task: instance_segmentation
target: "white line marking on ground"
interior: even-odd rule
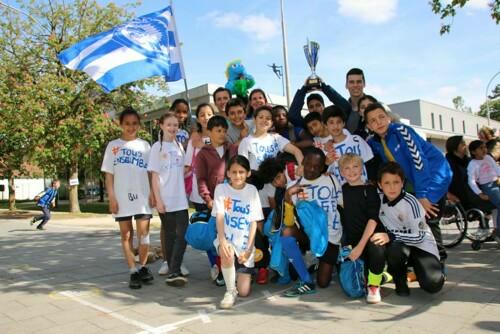
[[[75,294],[70,291],[64,291],[59,293],[83,305],[94,309],[104,313],[114,318],[129,324],[133,325],[146,331],[146,333],[156,333],[155,328],[146,324],[129,318],[124,316],[104,307],[99,306],[89,302],[79,297]]]
[[[262,294],[266,297],[267,300],[272,301],[276,301],[275,295],[274,297],[268,290],[264,290],[263,292],[262,290]]]
[[[210,318],[205,311],[201,310],[199,311],[198,312],[199,316],[201,320],[204,324],[212,322]]]
[[[227,310],[217,309],[211,312],[202,311],[198,311],[198,316],[196,316],[172,323],[167,324],[154,328],[153,334],[163,334],[178,329],[178,326],[188,323],[193,321],[200,320],[204,323],[204,317],[208,317],[211,315],[215,315],[222,312],[231,312]],[[236,304],[233,309],[239,308],[265,299],[272,300],[276,300],[275,296],[279,295],[290,288],[286,288],[275,292],[274,296],[267,290],[267,294],[263,292],[264,296],[260,297]],[[151,333],[145,330],[136,334],[146,334]]]

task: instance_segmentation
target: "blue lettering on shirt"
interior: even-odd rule
[[[120,156],[117,157],[114,161],[114,166],[121,164],[129,164],[134,165],[140,168],[147,169],[148,164],[146,160],[143,158],[143,153],[139,151],[135,151],[131,149],[127,148],[121,148],[120,151]]]
[[[279,152],[279,148],[278,144],[276,140],[275,139],[271,145],[262,145],[257,142],[253,142],[252,145],[254,149],[254,151],[256,155],[256,160],[258,164],[262,163],[265,159],[272,157],[275,157]]]
[[[333,216],[333,220],[332,225],[334,230],[338,230],[340,226],[339,216],[337,210],[337,205],[339,196],[341,192],[340,190],[336,190],[332,187],[324,185],[310,185],[306,188],[309,190],[308,193],[309,197],[308,200],[316,201],[316,202],[328,215],[332,210]]]

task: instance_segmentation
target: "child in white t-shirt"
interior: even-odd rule
[[[500,174],[500,169],[495,161],[487,152],[486,144],[479,140],[470,142],[469,147],[469,151],[472,157],[472,158],[467,167],[468,177],[468,182],[471,189],[484,200],[488,200],[495,206],[497,211],[496,218],[496,231],[497,241],[500,241],[500,217],[499,213],[500,205],[500,188],[498,182]]]
[[[336,176],[340,183],[343,184],[346,182],[345,178],[341,175],[338,163],[338,159],[343,155],[347,153],[352,153],[360,156],[364,163],[362,175],[362,181],[367,182],[369,172],[372,180],[375,175],[376,163],[371,148],[363,138],[357,135],[352,135],[349,131],[345,129],[345,123],[346,117],[344,112],[339,108],[335,106],[328,106],[323,113],[323,121],[332,139],[330,143],[325,144],[324,150],[327,155],[328,172]]]
[[[244,156],[249,160],[251,170],[257,170],[261,162],[268,158],[277,156],[279,152],[287,152],[293,154],[300,165],[303,158],[301,151],[288,140],[279,134],[273,133],[268,133],[273,124],[272,119],[272,107],[265,105],[258,108],[257,109],[254,114],[255,122],[255,132],[244,138],[239,145],[238,154]]]
[[[149,248],[149,223],[152,216],[151,208],[154,204],[154,198],[151,192],[147,170],[150,151],[150,144],[136,136],[140,125],[140,116],[134,109],[130,108],[124,110],[120,115],[119,120],[122,131],[121,137],[108,143],[104,156],[101,171],[105,173],[106,190],[109,198],[109,209],[115,219],[119,223],[122,247],[131,274],[129,285],[131,289],[140,289],[143,283],[147,283],[153,281],[153,276],[146,266]],[[140,268],[136,268],[135,260],[133,252],[133,232],[132,218],[136,220],[137,236],[139,243],[139,256]]]
[[[255,249],[254,245],[257,223],[264,218],[257,189],[252,185],[245,183],[251,172],[248,159],[239,155],[231,158],[228,163],[227,176],[230,182],[217,185],[215,189],[212,216],[216,216],[217,232],[217,238],[213,243],[221,256],[222,271],[226,285],[226,292],[220,304],[220,308],[230,308],[234,305],[237,295],[244,297],[249,295],[251,286],[251,275],[253,271],[255,259]],[[236,281],[236,272],[238,276]]]
[[[156,201],[156,205],[161,221],[161,240],[163,256],[169,268],[165,282],[172,286],[184,286],[187,282],[186,277],[182,274],[180,269],[186,247],[185,234],[188,224],[188,204],[184,186],[184,150],[182,146],[176,139],[179,123],[174,113],[168,112],[159,119],[160,128],[159,141],[154,144],[151,150],[148,169],[152,172],[152,188]]]

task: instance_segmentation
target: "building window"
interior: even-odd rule
[[[464,135],[466,132],[465,121],[462,121],[463,131]]]
[[[455,130],[454,124],[454,120],[452,116],[451,120],[451,124],[452,132],[456,131]]]
[[[479,126],[480,125],[476,124],[476,132],[479,133]]]
[[[435,128],[435,124],[434,113],[431,113],[431,124],[433,130]]]
[[[443,128],[442,115],[439,115],[439,124],[440,130],[443,130]]]

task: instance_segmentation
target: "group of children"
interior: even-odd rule
[[[444,262],[446,255],[441,245],[438,221],[451,177],[450,167],[442,154],[407,126],[393,123],[383,106],[373,101],[364,109],[362,130],[373,133],[367,143],[361,135],[350,133],[345,127],[351,111],[343,109],[346,104],[324,108],[322,100],[315,100],[322,105],[302,119],[303,129],[288,122],[286,108],[269,106],[263,90],[252,90],[247,105],[239,99],[232,99],[229,91],[221,87],[214,94],[215,107],[209,104],[200,104],[196,110],[196,121],[190,119],[188,103],[183,100],[175,100],[171,109],[160,118],[158,141],[152,145],[137,137],[140,121],[140,115],[133,109],[124,109],[119,118],[123,136],[107,144],[102,168],[105,173],[110,209],[120,227],[122,247],[130,270],[130,288],[138,288],[154,279],[146,265],[149,243],[149,220],[155,207],[161,218],[161,240],[164,262],[158,273],[166,275],[166,284],[180,287],[187,283],[187,270],[181,270],[186,244],[184,237],[189,223],[188,210],[190,201],[196,211],[207,211],[216,219],[217,237],[214,241],[216,252],[207,251],[212,277],[218,285],[226,285],[226,292],[220,304],[220,308],[231,308],[238,296],[245,297],[251,292],[252,276],[259,285],[268,283],[270,245],[264,231],[264,223],[272,210],[279,212],[280,219],[273,232],[279,234],[283,252],[300,281],[283,295],[292,297],[315,292],[317,287],[328,287],[338,262],[339,246],[351,245],[350,260],[363,258],[366,264],[367,280],[367,302],[378,303],[381,299],[380,289],[384,268],[393,276],[397,295],[408,295],[407,266],[411,263],[421,288],[432,293],[439,291],[444,283]],[[305,231],[295,209],[302,201],[313,201],[326,213],[328,224],[328,244],[324,253],[318,256],[315,281],[302,256],[311,245],[311,237]],[[132,251],[133,230],[132,219],[136,221],[139,250],[139,267],[135,263]],[[281,278],[281,283],[289,283],[289,277]]]

